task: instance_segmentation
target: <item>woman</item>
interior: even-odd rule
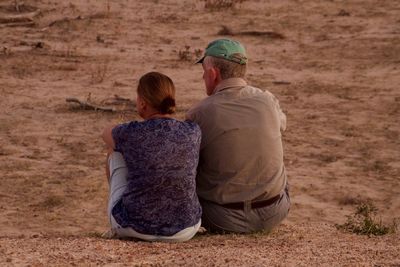
[[[201,137],[201,132],[198,125],[188,121],[182,122],[169,117],[175,110],[175,90],[173,82],[168,76],[155,72],[150,72],[141,77],[137,89],[137,112],[145,120],[141,122],[134,121],[105,129],[102,136],[108,148],[107,174],[110,187],[110,196],[108,210],[111,226],[111,232],[118,237],[132,237],[150,241],[186,241],[193,237],[201,225],[201,208],[195,190],[195,180]]]

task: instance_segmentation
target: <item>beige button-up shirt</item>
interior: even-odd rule
[[[278,195],[284,188],[287,180],[283,159],[283,151],[281,137],[281,133],[286,127],[286,117],[280,108],[278,100],[269,92],[247,85],[245,80],[238,78],[231,78],[222,81],[216,88],[213,95],[206,98],[190,109],[187,114],[187,118],[199,124],[202,131],[202,139],[197,178],[197,192],[200,197],[220,204],[268,199]]]

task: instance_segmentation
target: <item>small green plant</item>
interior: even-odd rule
[[[390,233],[395,233],[397,226],[394,220],[393,225],[384,225],[380,219],[378,223],[376,219],[378,209],[372,204],[367,202],[368,203],[362,203],[358,205],[354,214],[347,217],[347,221],[341,225],[336,225],[337,229],[339,229],[347,231],[361,235],[366,235],[370,236],[373,235],[377,236],[384,235]]]

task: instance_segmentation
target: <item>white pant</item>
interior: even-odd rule
[[[112,210],[113,208],[121,198],[128,184],[127,180],[127,176],[128,172],[126,164],[121,153],[117,152],[113,152],[109,157],[108,162],[109,163],[110,175],[109,186],[110,190],[108,206],[108,214],[110,222],[112,232],[116,234],[119,237],[130,237],[137,238],[148,241],[180,242],[186,241],[192,238],[196,233],[200,227],[201,223],[201,220],[193,226],[186,228],[171,236],[160,236],[143,234],[139,233],[130,227],[122,228],[116,221],[112,215]]]

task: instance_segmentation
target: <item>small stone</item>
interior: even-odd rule
[[[350,13],[345,10],[342,9],[342,11],[341,9],[337,15],[338,16],[350,16]]]

